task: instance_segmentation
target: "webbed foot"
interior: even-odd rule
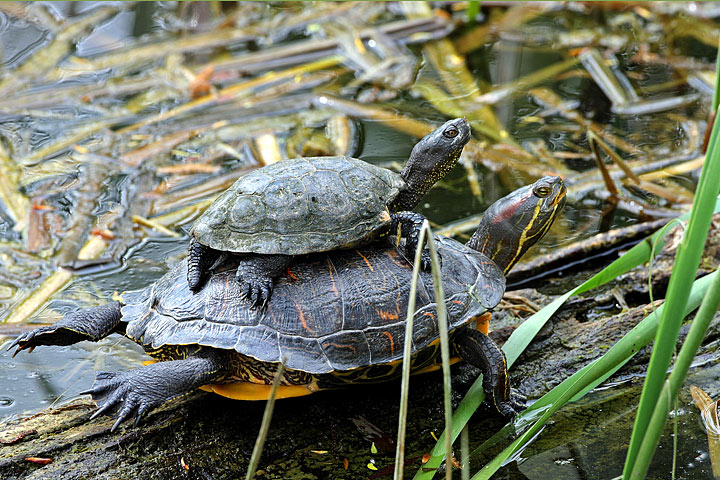
[[[237,280],[243,293],[244,298],[250,302],[252,306],[264,308],[268,301],[272,292],[274,286],[274,282],[271,278],[265,277],[255,277],[252,282],[249,282],[239,276],[238,275]]]
[[[21,350],[27,349],[30,353],[36,346],[43,345],[53,345],[70,344],[68,343],[59,343],[62,339],[62,335],[58,334],[59,329],[56,327],[51,325],[37,328],[31,331],[23,333],[12,342],[7,349],[8,351],[17,346],[17,348],[12,355],[13,359]]]
[[[397,226],[400,225],[400,236],[405,239],[405,254],[411,262],[414,260],[418,246],[420,234],[425,217],[419,213],[403,211],[391,214],[392,224],[391,228],[393,232],[397,230]],[[426,244],[421,253],[421,266],[424,271],[430,271],[432,263],[431,255]]]
[[[239,263],[237,268],[236,277],[240,285],[241,291],[252,306],[263,308],[269,300],[273,289],[276,277],[291,264],[292,256],[284,255],[246,255]]]
[[[485,401],[494,407],[498,412],[507,417],[514,417],[520,410],[524,409],[524,400],[521,395],[513,392],[510,387],[507,371],[507,363],[504,353],[500,348],[490,337],[475,329],[466,327],[455,337],[454,344],[457,352],[462,359],[481,370],[483,377],[483,389],[485,393]]]
[[[216,381],[224,375],[224,363],[220,354],[214,353],[210,355],[190,357],[186,359],[162,362],[148,365],[138,369],[125,372],[97,372],[93,387],[81,394],[90,394],[98,406],[98,410],[91,416],[91,420],[102,414],[116,414],[117,419],[110,431],[115,431],[122,422],[134,416],[136,426],[145,414],[175,398],[184,395],[201,386]]]
[[[71,345],[84,340],[97,341],[113,332],[121,322],[121,306],[119,302],[111,302],[107,304],[88,308],[79,309],[67,314],[58,322],[52,325],[40,327],[22,334],[11,343],[7,350],[17,347],[12,357],[22,350],[32,351],[36,346],[47,345],[61,346],[66,345]]]
[[[505,417],[512,418],[524,410],[525,410],[527,398],[523,395],[514,389],[511,389],[510,399],[505,401],[499,401],[496,406],[499,412]]]
[[[90,417],[90,421],[102,414],[113,414],[117,412],[117,420],[111,428],[113,433],[123,421],[135,415],[134,426],[138,425],[141,418],[147,411],[159,407],[167,400],[148,384],[148,379],[139,373],[142,369],[135,371],[115,373],[111,372],[98,372],[92,388],[80,394],[90,394],[98,406],[98,410]]]

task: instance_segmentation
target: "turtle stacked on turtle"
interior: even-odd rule
[[[193,225],[189,250],[188,281],[191,290],[197,292],[204,283],[204,278],[221,252],[238,254],[237,278],[244,296],[255,305],[265,304],[271,295],[275,280],[292,262],[294,256],[362,245],[401,227],[407,254],[413,258],[420,228],[424,219],[422,215],[412,212],[424,194],[454,167],[470,137],[470,127],[464,119],[459,118],[449,121],[423,138],[413,149],[405,168],[398,174],[360,160],[343,156],[300,158],[285,160],[254,171],[242,177],[218,198]],[[429,258],[425,252],[424,264],[429,266]]]
[[[266,398],[279,363],[286,363],[278,396],[290,397],[355,383],[379,382],[399,376],[412,266],[393,246],[380,243],[351,249],[305,255],[279,276],[275,290],[265,309],[248,308],[242,285],[232,280],[240,260],[230,255],[210,274],[203,288],[194,294],[187,279],[190,262],[186,258],[155,283],[139,291],[124,293],[121,300],[71,313],[58,322],[23,334],[10,345],[20,351],[42,345],[68,345],[84,340],[96,341],[112,333],[125,334],[161,362],[120,373],[98,372],[90,393],[100,408],[94,415],[117,412],[116,428],[122,421],[135,415],[136,424],[145,413],[202,385],[232,398],[251,399]],[[504,355],[491,339],[473,327],[476,319],[499,303],[505,288],[504,274],[548,229],[565,202],[565,188],[560,177],[546,177],[507,196],[490,206],[468,244],[437,236],[451,341],[456,355],[481,369],[487,400],[503,415],[513,415],[519,407],[510,392]],[[434,368],[439,364],[439,333],[431,274],[421,272],[414,318],[411,362],[414,373]]]

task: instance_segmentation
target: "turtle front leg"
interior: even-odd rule
[[[426,218],[419,213],[407,211],[391,213],[391,235],[396,233],[400,225],[400,236],[405,239],[405,253],[412,263],[415,256],[423,223]],[[431,256],[428,249],[423,249],[421,256],[422,268],[427,271],[431,269]]]
[[[520,411],[524,409],[523,401],[521,395],[514,395],[511,391],[508,378],[506,358],[499,346],[488,336],[476,329],[466,328],[461,332],[455,338],[454,346],[460,358],[480,369],[483,375],[483,388],[486,397],[485,401],[491,404],[503,415],[507,417],[513,417]]]
[[[244,256],[240,261],[237,268],[236,277],[241,286],[241,290],[249,301],[255,306],[261,306],[266,304],[271,295],[275,280],[292,262],[293,256],[289,255],[271,255],[249,254]]]
[[[193,292],[199,291],[203,284],[205,275],[210,266],[215,262],[218,252],[198,242],[195,238],[191,236],[188,252],[188,258],[187,279],[189,288]]]
[[[74,344],[84,340],[96,342],[114,332],[119,326],[121,322],[121,304],[116,301],[104,305],[81,309],[67,314],[59,321],[53,325],[40,327],[21,335],[10,344],[8,350],[17,346],[17,350],[13,353],[13,357],[22,350],[27,349],[31,351],[38,345],[53,345],[60,346]]]
[[[209,352],[202,355],[193,356],[180,360],[168,361],[151,364],[138,369],[124,372],[97,372],[93,388],[81,394],[90,394],[98,406],[98,410],[90,417],[91,420],[102,414],[112,414],[117,412],[117,419],[110,431],[115,431],[120,424],[134,414],[136,427],[145,413],[161,406],[171,400],[186,394],[201,386],[218,381],[226,374],[226,364],[223,353]]]

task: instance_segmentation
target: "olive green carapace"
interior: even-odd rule
[[[285,160],[245,175],[226,191],[195,224],[191,233],[200,243],[217,250],[244,253],[299,255],[339,248],[347,248],[370,241],[391,224],[387,207],[405,187],[405,183],[399,174],[350,157],[309,157]]]
[[[399,174],[354,158],[342,156],[297,158],[285,160],[263,167],[240,178],[197,219],[190,232],[196,243],[216,251],[273,255],[298,255],[366,244],[386,232],[391,223],[390,213],[413,210],[427,191],[456,165],[472,133],[466,119],[458,118],[448,121],[424,137],[415,145],[403,170]]]

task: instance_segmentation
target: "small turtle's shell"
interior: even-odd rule
[[[242,177],[217,199],[195,223],[191,232],[198,242],[216,250],[241,253],[250,252],[265,254],[287,254],[294,255],[325,251],[340,247],[348,248],[372,240],[390,221],[387,207],[406,185],[402,177],[390,171],[350,157],[313,157],[284,160],[252,172]]]
[[[265,362],[279,362],[285,357],[287,368],[315,374],[320,374],[391,362],[402,357],[408,297],[411,282],[412,266],[394,250],[370,246],[360,249],[311,255],[298,262],[279,279],[269,303],[264,311],[249,309],[234,278],[235,263],[230,261],[212,275],[204,289],[194,295],[189,291],[186,279],[187,261],[182,262],[157,282],[143,290],[124,294],[123,320],[127,322],[127,335],[139,343],[154,349],[169,345],[198,345],[233,350]],[[442,273],[450,331],[462,326],[498,303],[504,291],[505,280],[499,268],[485,256],[450,239],[436,236],[442,263]],[[438,326],[431,275],[422,271],[419,283],[413,331],[413,353],[420,351],[439,338]]]

